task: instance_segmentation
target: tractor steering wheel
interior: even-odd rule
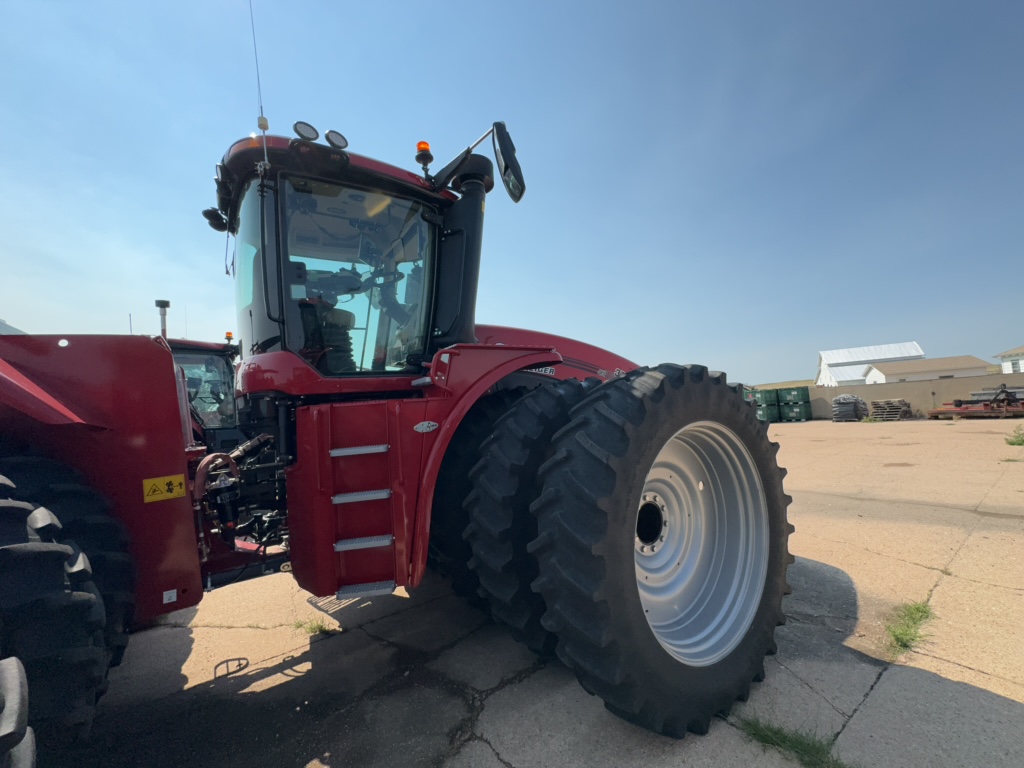
[[[398,271],[388,272],[383,269],[377,269],[367,275],[362,282],[362,290],[365,291],[376,288],[381,288],[385,286],[390,285],[404,279],[405,275]]]

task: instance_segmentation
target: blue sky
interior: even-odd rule
[[[1024,175],[1024,3],[905,2],[358,3],[254,1],[264,107],[274,133],[288,134],[295,119],[344,132],[354,151],[415,170],[415,141],[430,140],[439,167],[497,119],[507,121],[529,188],[518,207],[500,193],[489,200],[478,311],[479,321],[543,329],[606,347],[642,363],[701,362],[751,384],[814,376],[817,350],[916,340],[930,357],[971,353],[984,358],[1023,343],[1021,186]],[[0,318],[31,333],[121,333],[158,331],[154,298],[171,299],[171,334],[200,338],[219,339],[233,324],[233,288],[223,269],[225,238],[209,229],[199,212],[214,203],[213,169],[230,143],[254,130],[258,110],[248,5],[244,0],[164,3],[39,1],[0,4]]]

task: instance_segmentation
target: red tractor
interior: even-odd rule
[[[161,337],[0,336],[0,656],[18,656],[27,670],[33,720],[88,728],[109,667],[120,662],[132,628],[197,602],[216,578],[265,560],[288,560],[298,584],[315,595],[372,596],[418,586],[429,563],[449,576],[456,591],[486,600],[494,617],[533,649],[556,654],[613,713],[672,737],[707,730],[711,717],[748,695],[783,617],[789,527],[776,447],[735,384],[699,365],[642,368],[605,350],[550,334],[475,324],[485,196],[494,187],[494,164],[469,148],[434,176],[428,146],[419,146],[420,175],[351,153],[342,135],[296,123],[297,139],[263,135],[234,143],[216,169],[217,205],[203,213],[214,229],[233,235],[239,359],[230,398],[226,349],[174,346]],[[526,189],[505,124],[494,123],[492,134],[499,179],[516,202]]]

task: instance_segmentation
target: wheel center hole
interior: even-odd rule
[[[636,527],[636,536],[643,545],[651,545],[659,540],[664,523],[663,513],[659,505],[648,501],[641,505],[638,513]]]

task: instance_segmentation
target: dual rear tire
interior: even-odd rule
[[[639,370],[570,398],[563,393],[575,385],[564,381],[532,392],[498,423],[472,476],[475,486],[467,501],[471,522],[465,533],[474,553],[471,562],[496,617],[535,650],[554,649],[587,691],[600,696],[611,711],[648,729],[674,737],[706,732],[714,715],[727,712],[735,700],[747,698],[752,681],[763,679],[765,654],[774,652],[774,628],[785,620],[780,602],[789,589],[784,578],[789,564],[787,506],[774,444],[737,388],[702,366],[665,366]]]

